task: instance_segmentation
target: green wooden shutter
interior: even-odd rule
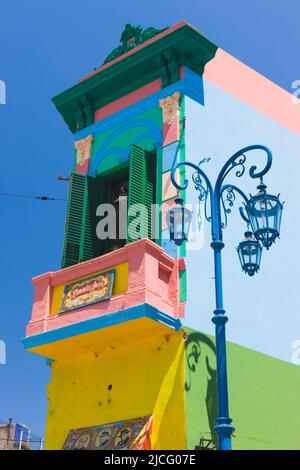
[[[85,186],[85,175],[75,173],[71,173],[69,183],[68,203],[66,220],[65,225],[65,229],[63,253],[62,268],[70,266],[79,262],[81,233],[82,220]]]
[[[73,172],[70,176],[67,213],[65,226],[65,230],[63,254],[62,267],[67,267],[92,258],[97,256],[96,218],[96,210],[98,199],[98,192],[96,179],[83,174]]]
[[[83,213],[83,217],[80,248],[80,261],[85,261],[93,258],[97,256],[97,248],[98,246],[96,232],[96,210],[99,203],[99,182],[94,178],[86,175],[85,188],[85,195]]]
[[[152,228],[153,224],[152,215],[152,206],[155,202],[155,184],[156,158],[155,154],[146,151],[136,145],[132,145],[131,149],[129,175],[128,207],[128,211],[133,204],[143,204],[147,210],[146,214],[140,213],[133,215],[129,214],[128,219],[128,226],[127,243],[136,240],[136,232],[138,232],[138,238],[152,238]],[[135,224],[139,220],[140,224]]]

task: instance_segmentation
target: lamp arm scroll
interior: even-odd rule
[[[253,150],[263,150],[267,155],[267,161],[265,167],[260,171],[256,172],[257,168],[255,165],[251,166],[249,170],[249,174],[251,178],[262,178],[269,170],[272,164],[272,153],[268,147],[258,144],[248,146],[241,149],[229,158],[221,170],[215,184],[215,192],[220,194],[222,185],[226,177],[232,170],[235,171],[235,176],[240,177],[245,173],[246,153]]]
[[[179,190],[183,190],[187,189],[189,182],[186,178],[182,185],[176,182],[175,176],[176,172],[179,168],[187,166],[188,167],[192,168],[199,176],[203,178],[206,184],[208,190],[210,194],[211,195],[213,191],[211,183],[209,179],[205,173],[200,168],[200,167],[195,164],[191,162],[184,161],[179,163],[171,169],[171,180],[174,186]]]
[[[222,204],[223,209],[225,217],[225,221],[222,226],[222,228],[225,228],[227,224],[227,214],[230,214],[235,201],[235,192],[241,196],[244,201],[244,205],[248,205],[248,199],[245,194],[241,189],[236,186],[232,184],[226,184],[221,187],[220,191],[220,195],[219,197]],[[241,216],[246,223],[250,225],[250,222],[244,211],[244,207],[239,207],[239,211]],[[224,192],[227,191],[226,197],[224,199]]]
[[[188,178],[184,180],[183,184],[176,183],[175,176],[177,169],[184,167],[191,167],[194,171],[192,176],[192,180],[199,195],[198,196],[199,202],[204,202],[205,212],[205,216],[206,220],[212,224],[212,234],[214,234],[213,220],[214,220],[213,214],[214,210],[213,195],[213,188],[209,178],[205,173],[200,167],[201,163],[204,163],[204,161],[208,161],[208,159],[203,160],[197,165],[191,162],[184,161],[179,163],[171,169],[171,180],[174,186],[179,190],[185,190],[188,186],[189,182]],[[207,212],[207,209],[208,195],[210,200],[210,216]]]

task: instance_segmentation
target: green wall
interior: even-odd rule
[[[230,416],[236,429],[232,441],[233,449],[238,450],[247,449],[251,450],[260,449],[300,449],[300,368],[294,365],[231,343],[227,343],[228,350],[228,371]],[[216,375],[216,365],[215,348],[213,339],[194,330],[185,329],[189,336],[186,342],[186,406],[187,448],[192,449],[199,444],[200,437],[208,439],[215,438],[213,428],[217,410]]]

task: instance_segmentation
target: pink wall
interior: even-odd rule
[[[161,79],[157,79],[142,87],[141,87],[134,91],[95,111],[94,116],[94,122],[100,121],[110,115],[127,107],[160,90],[161,88]]]
[[[260,74],[221,49],[218,49],[216,57],[205,66],[204,78],[218,86],[263,114],[278,122],[279,124],[300,135],[300,106],[292,102],[292,95]]]
[[[32,315],[26,331],[26,336],[30,336],[115,312],[146,303],[175,318],[183,317],[185,305],[179,302],[179,270],[184,269],[184,260],[174,259],[165,253],[161,247],[146,238],[131,243],[120,249],[110,253],[56,272],[50,272],[34,278],[33,283],[35,288]],[[125,294],[119,294],[106,301],[61,314],[55,315],[50,315],[51,295],[51,288],[57,285],[72,281],[84,276],[100,271],[124,262],[129,262],[128,289]]]

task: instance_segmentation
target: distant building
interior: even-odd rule
[[[15,423],[10,419],[8,423],[0,423],[0,450],[30,450],[30,429],[26,425],[19,423]]]

